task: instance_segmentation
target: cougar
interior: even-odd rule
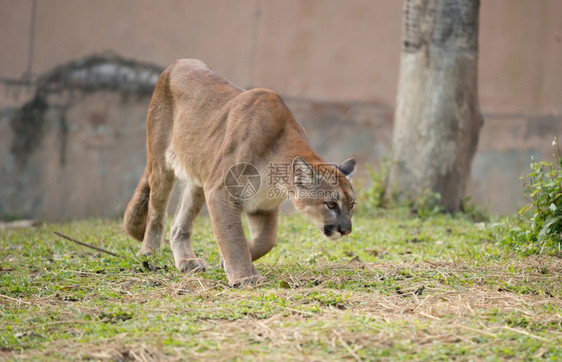
[[[124,227],[127,233],[142,242],[140,254],[149,255],[159,250],[165,230],[166,213],[171,192],[177,179],[184,185],[180,203],[171,227],[170,243],[176,267],[185,272],[206,271],[209,265],[194,253],[191,243],[193,222],[206,201],[226,276],[231,286],[253,283],[262,278],[252,262],[270,251],[275,245],[279,207],[283,199],[290,198],[295,208],[309,217],[327,238],[336,239],[350,233],[356,197],[349,180],[355,171],[356,161],[352,157],[340,164],[327,164],[312,148],[302,127],[295,119],[283,100],[275,91],[261,88],[244,90],[215,73],[199,60],[177,60],[162,73],[155,87],[147,115],[147,165],[124,215]],[[251,240],[246,239],[241,220],[241,213],[247,214]]]

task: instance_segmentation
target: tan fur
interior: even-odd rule
[[[181,202],[172,225],[170,242],[177,268],[183,271],[204,271],[208,265],[194,254],[191,244],[191,235],[193,221],[206,201],[224,266],[230,285],[253,283],[261,278],[252,262],[270,251],[275,242],[279,204],[289,195],[297,210],[304,212],[332,239],[351,232],[351,217],[355,200],[355,195],[347,178],[354,171],[355,162],[352,158],[336,168],[327,164],[311,149],[304,131],[276,92],[266,89],[243,90],[213,72],[199,60],[178,60],[164,71],[157,82],[147,115],[147,166],[124,215],[124,227],[129,234],[143,242],[140,253],[147,255],[159,250],[161,240],[165,232],[165,217],[170,195],[176,179],[182,180],[185,184]],[[254,197],[242,200],[230,194],[225,185],[226,174],[231,167],[242,162],[255,166],[262,177],[262,186]],[[290,183],[266,183],[271,164],[290,165]],[[251,241],[246,240],[241,222],[241,212],[247,213],[250,229]],[[331,191],[332,196],[309,197],[310,192]],[[336,176],[337,182],[328,182],[323,178],[324,170]],[[270,194],[275,189],[285,193],[277,195]],[[329,208],[337,203],[337,212]]]

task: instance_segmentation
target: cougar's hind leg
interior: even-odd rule
[[[249,244],[252,260],[256,260],[268,253],[274,246],[276,239],[278,216],[279,210],[276,208],[272,210],[261,210],[247,214],[250,230],[251,240]]]
[[[182,195],[181,203],[178,207],[171,229],[170,245],[173,253],[175,264],[178,270],[188,272],[192,272],[204,271],[208,269],[207,263],[197,257],[193,250],[191,242],[192,228],[194,220],[199,213],[205,201],[203,188],[196,185],[188,181],[185,185]]]
[[[150,194],[146,229],[140,254],[145,255],[150,255],[155,252],[159,251],[161,242],[166,230],[165,225],[167,210],[171,192],[175,182],[175,176],[172,170],[166,169],[165,164],[162,163],[152,168],[149,178]]]
[[[170,145],[173,128],[173,109],[168,92],[168,77],[165,71],[160,77],[155,87],[147,114],[147,165],[148,183],[150,190],[146,227],[140,254],[149,255],[159,250],[162,239],[165,233],[166,212],[175,181],[175,175],[166,158],[166,153]]]

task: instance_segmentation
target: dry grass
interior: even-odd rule
[[[229,289],[211,246],[203,250],[215,266],[210,272],[194,275],[181,275],[169,267],[168,253],[149,262],[160,267],[147,270],[134,261],[100,256],[49,238],[50,227],[35,231],[3,234],[4,261],[1,265],[0,313],[1,333],[0,359],[33,359],[48,360],[71,359],[143,361],[176,360],[230,360],[234,359],[291,360],[452,359],[498,359],[560,358],[562,340],[561,291],[562,259],[555,257],[519,257],[500,251],[487,258],[491,246],[476,255],[471,248],[465,254],[456,249],[452,253],[420,257],[410,242],[404,241],[401,250],[382,258],[370,251],[373,246],[385,250],[384,244],[352,242],[353,253],[343,244],[341,250],[306,263],[304,258],[279,260],[279,255],[273,255],[257,266],[267,276],[260,285],[243,289]],[[282,235],[280,250],[303,249],[310,255],[324,252],[325,247],[312,242],[310,251],[297,240]],[[31,243],[30,249],[20,248],[14,241],[32,237],[32,233],[48,240],[50,253]],[[70,233],[84,227],[71,224],[67,228]],[[35,258],[43,253],[46,259],[41,263]],[[26,284],[20,289],[9,283]],[[479,233],[475,239],[484,239]]]

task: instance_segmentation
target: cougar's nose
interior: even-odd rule
[[[338,230],[342,236],[345,236],[351,233],[352,229],[352,227],[351,223],[347,224],[347,223],[338,226]]]

